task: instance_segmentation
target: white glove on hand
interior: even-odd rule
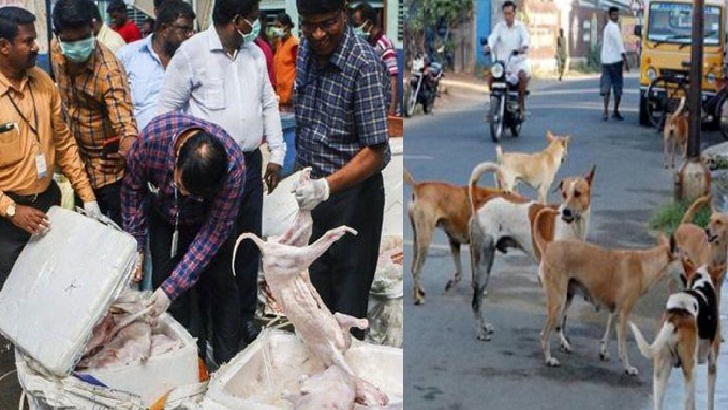
[[[166,312],[170,305],[170,301],[168,297],[161,288],[158,288],[152,295],[147,303],[147,307],[151,307],[150,315],[154,317],[158,317],[162,314]]]
[[[103,216],[97,201],[90,201],[92,202],[88,202],[84,203],[84,210],[87,216],[97,219],[101,219]]]
[[[329,186],[325,178],[320,178],[301,183],[297,183],[294,187],[295,196],[299,206],[299,209],[303,211],[311,211],[319,204],[329,198]]]

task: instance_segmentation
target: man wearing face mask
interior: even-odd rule
[[[246,166],[243,154],[235,140],[219,126],[185,114],[169,113],[154,118],[142,132],[141,137],[134,142],[128,157],[128,170],[122,189],[124,229],[137,239],[137,248],[140,253],[144,251],[148,233],[152,257],[152,284],[155,291],[148,302],[152,315],[157,316],[167,311],[198,339],[198,354],[204,358],[206,341],[210,340],[213,347],[214,360],[219,363],[228,362],[238,351],[240,315],[237,287],[231,266],[234,241],[234,225],[245,183]],[[207,334],[207,308],[212,312],[212,336]],[[199,305],[192,295],[193,286],[199,298]]]
[[[237,232],[251,232],[260,236],[262,229],[263,179],[271,192],[278,184],[285,151],[277,100],[269,79],[264,55],[254,42],[258,36],[261,24],[258,19],[258,0],[216,0],[213,11],[213,26],[182,44],[168,66],[160,98],[160,114],[184,108],[189,114],[220,125],[237,141],[245,155],[247,171],[245,189],[236,223]],[[259,250],[249,241],[240,245],[235,263],[243,324],[242,333],[243,341],[248,343],[258,335],[253,321],[257,303],[257,283]],[[265,134],[271,153],[265,176],[261,176],[262,156],[259,148]]]
[[[274,60],[276,79],[276,89],[277,93],[280,98],[280,107],[289,109],[293,107],[293,90],[296,74],[295,68],[298,49],[299,41],[291,32],[294,27],[294,23],[289,15],[285,13],[280,13],[277,17],[272,32],[276,39],[276,43]]]
[[[150,36],[142,40],[125,46],[117,55],[125,69],[130,84],[134,108],[134,113],[139,129],[143,129],[158,113],[158,106],[159,96],[164,79],[165,70],[174,54],[181,44],[193,35],[195,14],[189,4],[181,0],[166,0],[158,11],[158,16],[154,33]]]
[[[386,103],[388,83],[383,65],[372,47],[356,35],[345,22],[344,0],[296,0],[301,20],[300,26],[304,37],[299,51],[297,65],[295,114],[297,126],[296,168],[311,167],[313,180],[297,187],[295,193],[300,209],[312,210],[313,224],[312,243],[333,227],[345,225],[355,228],[359,234],[343,237],[310,267],[309,272],[313,284],[330,310],[362,318],[367,316],[369,293],[375,272],[381,238],[384,208],[384,189],[382,171],[391,158],[388,140]],[[362,340],[364,333],[355,329],[353,334]]]
[[[132,111],[133,107],[127,79],[123,67],[111,51],[93,37],[93,3],[88,0],[58,0],[52,13],[56,37],[51,45],[51,61],[62,99],[67,122],[78,144],[80,155],[103,213],[121,226],[120,188],[125,166],[125,156],[131,144],[138,134]]]
[[[394,116],[397,115],[399,80],[399,70],[397,62],[397,55],[393,45],[389,38],[385,35],[381,27],[375,23],[377,20],[376,10],[367,2],[363,2],[356,6],[353,13],[351,22],[355,34],[361,37],[374,47],[377,53],[380,57],[389,75],[390,87],[390,98],[388,110],[388,115]]]

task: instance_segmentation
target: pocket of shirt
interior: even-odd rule
[[[210,80],[207,88],[205,92],[205,104],[208,109],[215,110],[220,110],[225,108],[225,97],[223,83],[221,80]]]
[[[0,134],[0,164],[4,167],[12,166],[18,164],[23,158],[22,146],[20,136],[16,129]]]

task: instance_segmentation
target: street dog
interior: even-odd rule
[[[585,177],[564,178],[558,186],[562,200],[560,204],[546,205],[531,200],[503,197],[493,197],[481,202],[471,201],[473,215],[470,221],[471,255],[471,266],[473,274],[473,290],[472,309],[475,320],[476,336],[478,340],[488,341],[493,330],[492,326],[484,320],[482,312],[482,299],[489,280],[496,250],[506,254],[508,248],[520,249],[528,255],[537,263],[540,259],[540,253],[534,244],[533,235],[536,213],[546,208],[556,211],[540,220],[540,230],[547,240],[569,238],[583,240],[587,234],[590,216],[591,195],[595,174],[595,165]],[[472,172],[469,185],[471,193],[475,191],[479,177],[484,173],[497,170],[499,165],[487,162],[477,165]]]
[[[647,343],[636,324],[629,322],[642,355],[653,360],[654,371],[653,382],[654,410],[663,409],[665,390],[672,367],[682,367],[685,383],[685,410],[695,410],[695,369],[698,364],[708,363],[708,409],[713,410],[720,339],[718,336],[719,316],[716,292],[706,264],[696,270],[684,264],[690,289],[670,295],[667,303],[662,326],[652,344]]]
[[[686,97],[682,95],[679,107],[674,113],[670,114],[666,120],[663,133],[664,151],[664,166],[668,170],[668,150],[671,155],[671,163],[670,168],[674,168],[676,152],[678,148],[682,148],[683,158],[684,160],[686,157],[689,119],[687,113],[683,112],[685,107]]]
[[[644,250],[624,250],[608,249],[587,242],[570,239],[547,241],[540,231],[539,218],[555,214],[554,210],[546,209],[537,214],[534,237],[542,256],[539,267],[539,275],[546,294],[547,318],[541,333],[541,345],[547,366],[556,367],[561,363],[550,354],[550,336],[559,317],[564,314],[567,307],[567,291],[571,282],[575,282],[581,291],[589,296],[594,304],[601,303],[610,310],[605,333],[600,345],[600,359],[609,360],[608,347],[610,339],[612,323],[615,315],[619,314],[617,332],[619,347],[619,356],[626,373],[630,375],[637,375],[638,370],[630,365],[626,348],[626,328],[628,316],[640,297],[648,291],[652,285],[665,276],[668,270],[677,259],[673,238],[668,239],[661,233],[658,238],[658,246]]]
[[[502,187],[505,191],[514,192],[518,182],[522,181],[537,190],[539,203],[546,204],[548,192],[561,165],[567,157],[570,136],[561,137],[555,136],[547,130],[546,138],[549,144],[545,150],[534,153],[528,153],[514,152],[504,153],[500,145],[496,145],[496,162],[500,165],[502,177],[496,178],[496,187]]]
[[[414,285],[414,301],[415,305],[425,304],[425,292],[420,280],[420,276],[435,229],[439,226],[447,235],[456,270],[452,279],[448,280],[445,288],[446,292],[457,285],[462,279],[462,266],[460,254],[461,245],[470,245],[470,238],[468,225],[472,212],[469,187],[433,181],[416,182],[410,172],[404,170],[404,183],[413,187],[413,193],[408,205],[408,214],[413,230],[414,235],[412,272]],[[510,194],[500,190],[476,187],[473,194],[476,203],[481,203],[496,197],[510,198],[514,200],[522,200],[517,194]]]
[[[683,256],[699,266],[706,265],[709,273],[717,291],[719,302],[728,260],[728,215],[718,211],[712,201],[712,195],[706,195],[695,200],[693,204],[687,209],[674,235],[677,246]],[[700,207],[708,205],[711,207],[711,214],[708,226],[704,229],[692,223],[695,214]]]

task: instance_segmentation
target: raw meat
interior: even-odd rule
[[[332,365],[324,371],[306,379],[301,384],[301,390],[300,395],[288,398],[294,405],[295,410],[343,409],[350,410],[354,408],[356,392],[356,385],[354,379],[337,365]]]
[[[351,336],[349,331],[353,326],[364,330],[368,325],[368,321],[337,313],[333,315],[326,306],[312,284],[308,272],[308,267],[336,241],[348,232],[356,234],[355,230],[347,226],[343,226],[330,230],[314,243],[309,245],[313,222],[309,212],[299,211],[291,228],[279,237],[272,237],[265,241],[251,233],[243,233],[237,240],[236,247],[244,239],[252,239],[260,249],[263,256],[263,269],[266,281],[275,299],[288,319],[294,326],[298,335],[311,352],[323,362],[326,367],[336,365],[355,381],[357,390],[357,401],[367,404],[387,404],[387,396],[373,386],[359,379],[345,361],[342,353],[351,346]],[[303,171],[300,183],[309,183],[309,171]]]

